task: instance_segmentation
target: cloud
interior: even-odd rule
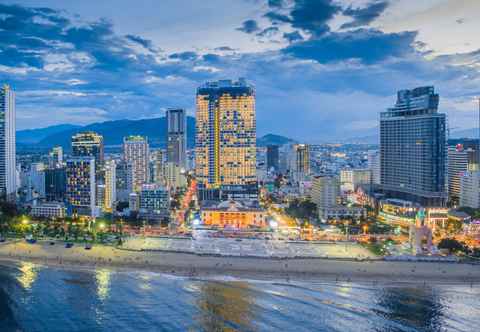
[[[190,60],[194,60],[198,57],[197,53],[190,51],[186,51],[188,52],[174,53],[169,56],[170,59],[176,59],[185,61]]]
[[[250,34],[259,30],[261,30],[260,29],[256,20],[251,19],[243,22],[241,27],[239,28],[237,28],[237,30]]]
[[[256,34],[256,36],[261,37],[266,37],[268,38],[273,36],[279,32],[279,28],[277,27],[270,27],[263,29],[263,30]]]
[[[151,40],[148,40],[135,35],[126,35],[125,37],[130,40],[140,45],[146,49],[152,52],[154,52],[156,51]]]
[[[315,36],[321,36],[330,30],[327,23],[333,16],[341,11],[341,7],[335,4],[330,0],[296,0],[292,11],[290,12],[292,27],[301,29],[307,31]]]
[[[370,30],[360,29],[352,32],[338,33],[331,33],[317,39],[312,39],[292,45],[284,49],[283,52],[302,59],[309,59],[317,61],[321,63],[327,63],[357,59],[365,63],[369,64],[385,60],[390,57],[400,57],[409,55],[414,52],[412,45],[416,36],[416,32],[412,32],[392,33],[388,34],[377,30]]]
[[[279,8],[283,7],[284,3],[284,0],[268,0],[268,6],[271,7],[275,8]]]
[[[286,39],[291,43],[298,41],[300,41],[304,39],[302,35],[297,31],[293,31],[295,32],[288,33],[284,33],[283,36]]]
[[[365,7],[361,8],[354,8],[350,7],[343,11],[343,15],[349,16],[353,18],[353,22],[346,23],[341,26],[342,29],[349,28],[353,28],[367,25],[379,17],[385,10],[388,6],[388,1],[377,1]]]

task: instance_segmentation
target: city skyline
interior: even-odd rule
[[[159,11],[157,16],[138,8],[127,12],[140,20],[130,20],[120,11],[128,5],[120,0],[112,11],[108,1],[91,12],[88,3],[74,4],[57,1],[18,1],[0,6],[3,42],[0,47],[8,51],[0,54],[0,79],[11,84],[17,95],[18,128],[44,127],[56,123],[84,124],[126,118],[134,119],[162,116],[168,107],[185,108],[190,116],[194,115],[195,88],[206,81],[244,76],[256,86],[258,134],[275,133],[311,142],[368,135],[377,130],[378,114],[389,107],[397,89],[433,84],[442,97],[438,111],[448,114],[451,130],[471,128],[476,116],[474,99],[478,94],[478,44],[472,34],[477,24],[470,13],[477,11],[479,4],[472,1],[432,1],[419,5],[387,1],[237,1],[229,3],[232,9],[222,16],[221,29],[212,19],[211,9],[219,6],[214,0],[202,5],[191,3],[184,12],[179,9],[180,5],[144,3]],[[182,44],[161,30],[163,24],[168,29],[175,25]],[[453,42],[444,42],[437,35],[454,38]],[[441,21],[438,35],[431,28]],[[19,25],[35,27],[22,29]]]

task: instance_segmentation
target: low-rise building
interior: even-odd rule
[[[239,229],[256,228],[263,228],[267,226],[267,215],[266,211],[258,207],[254,207],[232,200],[230,201],[225,201],[218,204],[203,206],[201,210],[201,220],[204,225],[209,226],[214,226],[222,228],[235,228]]]
[[[50,203],[45,203],[33,206],[30,214],[34,217],[49,218],[64,218],[66,215],[66,209],[64,205],[65,204],[52,202]]]
[[[152,220],[158,221],[168,219],[170,215],[170,197],[169,192],[167,188],[156,184],[147,184],[142,186],[139,199],[139,213],[140,217],[145,218]]]

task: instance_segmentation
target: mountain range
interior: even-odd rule
[[[167,125],[165,117],[156,118],[135,120],[121,120],[109,121],[82,126],[67,124],[63,124],[37,129],[19,130],[16,135],[17,145],[18,150],[41,149],[46,149],[55,146],[61,146],[68,151],[71,145],[71,137],[78,132],[93,131],[103,136],[105,146],[121,146],[124,136],[135,135],[140,135],[148,137],[149,143],[152,147],[166,147],[166,139]],[[283,136],[271,134],[267,134],[257,139],[257,146],[264,146],[272,144],[281,145],[295,141],[291,139]],[[187,147],[192,148],[195,142],[195,117],[187,117]]]

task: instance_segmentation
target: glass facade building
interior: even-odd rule
[[[447,197],[445,188],[446,174],[446,118],[445,114],[438,113],[439,95],[435,93],[433,86],[415,88],[411,90],[402,90],[398,92],[397,99],[395,106],[380,114],[380,157],[381,185],[387,197],[405,199],[426,206],[444,206]]]

